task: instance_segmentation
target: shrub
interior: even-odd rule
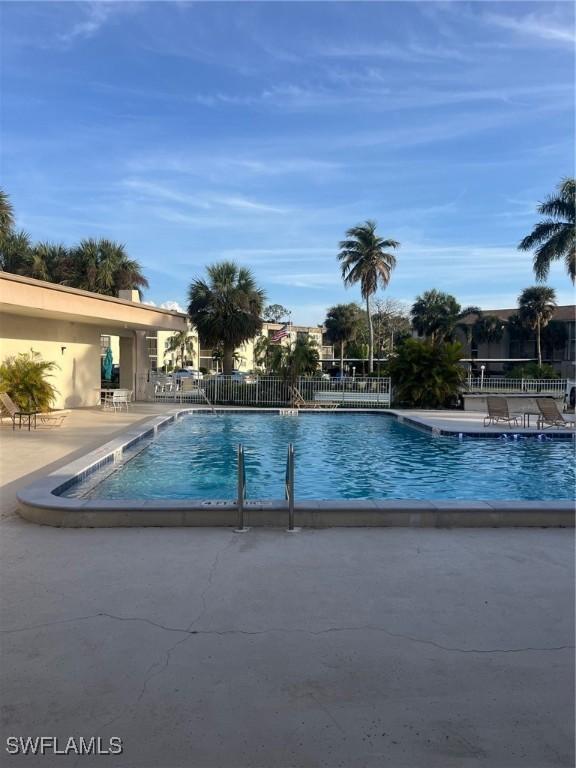
[[[413,339],[407,339],[398,347],[396,356],[390,361],[389,365],[395,401],[405,405],[426,408],[435,408],[450,405],[458,396],[460,387],[465,378],[465,371],[459,362],[462,352],[462,346],[458,343],[435,343]]]
[[[561,377],[559,375],[551,365],[545,364],[539,366],[537,363],[534,362],[512,367],[505,375],[508,379],[557,379]]]
[[[52,375],[51,371],[58,367],[54,362],[44,361],[38,352],[32,350],[28,353],[22,353],[6,358],[0,366],[0,390],[6,392],[20,409],[28,411],[37,410],[44,412],[49,410],[55,399],[57,391],[47,378]]]

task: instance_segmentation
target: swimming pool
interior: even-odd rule
[[[362,413],[305,413],[298,416],[281,416],[276,413],[223,413],[216,416],[203,413],[185,414],[154,437],[135,444],[117,465],[105,466],[82,482],[71,485],[61,494],[69,498],[96,500],[233,500],[236,496],[236,453],[239,442],[245,447],[248,499],[283,499],[287,444],[294,443],[296,457],[295,485],[297,499],[318,500],[429,499],[572,500],[576,479],[572,442],[525,439],[471,439],[439,438],[400,422],[388,414]]]

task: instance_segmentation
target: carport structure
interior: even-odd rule
[[[32,350],[39,352],[44,360],[53,361],[58,366],[51,381],[59,392],[55,407],[64,408],[93,406],[98,404],[101,372],[101,335],[115,335],[120,337],[120,386],[134,391],[136,399],[144,398],[150,363],[146,340],[147,336],[155,336],[158,330],[183,331],[187,329],[186,314],[140,303],[137,291],[122,292],[122,298],[106,296],[8,273],[0,273],[0,358]]]

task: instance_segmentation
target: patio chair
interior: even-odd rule
[[[204,399],[204,393],[197,380],[191,377],[183,377],[180,382],[180,387],[178,392],[180,401],[181,402],[188,397],[198,396]]]
[[[509,412],[508,403],[506,397],[491,396],[487,396],[487,406],[488,414],[484,419],[484,426],[495,425],[501,422],[505,423],[509,427],[512,425],[519,426],[519,417]]]
[[[40,412],[36,410],[26,411],[20,410],[7,393],[3,392],[0,395],[0,402],[2,406],[2,412],[9,416],[12,421],[12,428],[15,429],[15,426],[17,419],[19,424],[19,428],[22,429],[22,418],[27,419],[28,427],[28,431],[30,431],[32,423],[34,424],[34,428],[36,428],[36,420],[37,416]]]
[[[132,391],[124,389],[120,389],[105,393],[104,399],[102,403],[103,409],[111,409],[115,411],[121,410],[124,406],[127,412],[132,398]]]
[[[540,413],[537,424],[538,428],[555,427],[574,427],[575,422],[571,420],[565,419],[554,400],[550,398],[535,398],[537,407]]]

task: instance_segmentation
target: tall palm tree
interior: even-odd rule
[[[166,340],[166,352],[177,352],[176,360],[180,359],[182,368],[184,367],[186,362],[187,357],[192,356],[194,349],[194,343],[187,330],[186,331],[176,332]]]
[[[135,260],[128,257],[124,245],[116,243],[107,239],[97,239],[89,238],[81,241],[79,245],[71,250],[66,269],[66,283],[72,287],[112,296],[117,296],[119,290],[128,289],[138,289],[148,287],[148,281],[142,273],[141,265]]]
[[[538,365],[542,367],[541,338],[541,331],[549,322],[553,317],[556,306],[556,295],[554,289],[546,286],[537,286],[524,289],[518,299],[519,315],[523,324],[536,332],[536,345],[537,349]]]
[[[362,298],[366,301],[366,309],[369,334],[369,372],[372,373],[374,368],[374,332],[370,304],[370,300],[380,285],[383,289],[389,284],[392,272],[396,264],[396,257],[386,249],[395,249],[401,245],[398,241],[391,239],[383,239],[376,234],[376,222],[368,219],[364,224],[353,227],[347,230],[345,239],[339,243],[340,252],[337,257],[341,263],[342,276],[347,287],[360,282]]]
[[[13,208],[8,195],[0,188],[0,238],[4,238],[6,236],[12,231],[15,222]]]
[[[549,273],[551,262],[564,259],[568,273],[573,283],[576,279],[576,180],[572,178],[565,178],[558,186],[558,193],[550,197],[538,206],[537,211],[548,218],[542,220],[535,225],[531,233],[520,242],[518,248],[522,250],[535,250],[533,266],[535,274],[537,280],[542,281],[546,279]]]
[[[239,266],[228,260],[207,267],[208,280],[196,279],[190,284],[188,313],[191,321],[196,328],[202,341],[208,345],[217,346],[221,342],[223,349],[223,363],[224,373],[228,375],[232,373],[235,348],[258,334],[262,327],[261,316],[266,294],[258,287],[250,270]]]
[[[418,296],[411,309],[412,325],[418,333],[430,339],[433,344],[451,339],[461,314],[461,308],[457,301],[452,295],[433,289]]]
[[[340,371],[343,376],[344,369],[344,349],[346,344],[353,340],[358,330],[359,320],[359,307],[353,303],[335,305],[328,310],[324,324],[326,328],[326,335],[331,342],[339,344],[340,350]]]

